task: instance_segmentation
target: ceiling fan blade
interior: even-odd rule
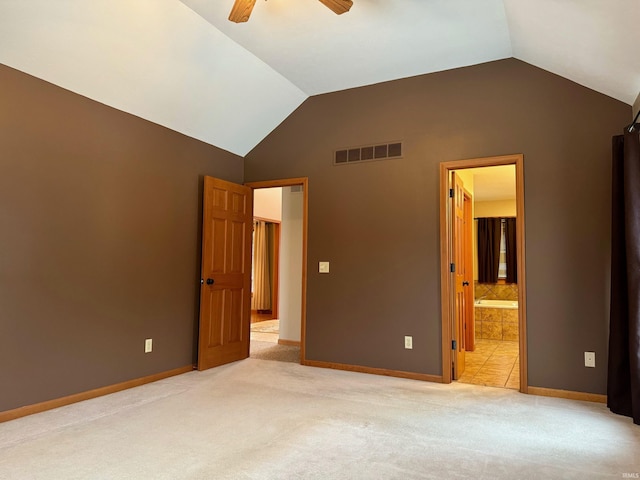
[[[254,6],[257,0],[236,0],[233,6],[228,19],[236,23],[240,23],[248,21]]]
[[[339,15],[345,13],[349,11],[353,4],[353,0],[320,0],[321,4],[322,3],[334,12]]]

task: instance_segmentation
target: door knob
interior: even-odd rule
[[[206,283],[208,285],[213,285],[214,283],[214,279],[210,278],[207,278]]]
[[[462,284],[464,286],[469,286],[469,282],[467,281],[463,281]]]

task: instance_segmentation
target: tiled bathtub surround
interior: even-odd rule
[[[519,340],[518,309],[511,309],[483,307],[474,306],[475,320],[475,339],[498,340],[515,341]],[[517,284],[487,284],[475,282],[475,299],[492,300],[518,300],[518,288]]]
[[[475,280],[474,285],[475,299],[500,300],[518,300],[518,284],[491,284],[479,283]]]
[[[475,320],[475,339],[517,341],[519,338],[518,309],[496,308],[474,306]]]

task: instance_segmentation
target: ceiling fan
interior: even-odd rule
[[[233,22],[240,23],[248,21],[256,1],[257,0],[235,0],[235,2],[230,13],[229,20]],[[334,12],[339,15],[349,11],[353,4],[352,0],[318,0]]]

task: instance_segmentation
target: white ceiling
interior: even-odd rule
[[[351,11],[338,17],[316,0],[258,0],[249,23],[234,24],[226,20],[234,0],[0,0],[0,62],[101,102],[243,156],[253,148],[310,95],[480,63],[513,56],[632,105],[640,90],[640,0],[355,0]]]
[[[514,200],[516,197],[516,190],[515,165],[504,165],[506,166],[485,167],[469,169],[469,173],[473,176],[473,193],[474,201],[483,201]]]
[[[514,57],[552,72],[624,102],[632,106],[640,91],[640,54],[637,49],[640,44],[640,0],[504,0],[509,26]]]
[[[354,5],[348,13],[338,16],[316,0],[258,0],[249,21],[245,24],[236,24],[227,20],[228,8],[234,2],[217,0],[181,0],[223,33],[264,61],[309,95],[313,95],[510,57],[512,53],[503,0],[354,0]]]
[[[288,80],[218,30],[177,0],[0,0],[0,62],[95,100],[243,156],[249,151],[308,97]]]

